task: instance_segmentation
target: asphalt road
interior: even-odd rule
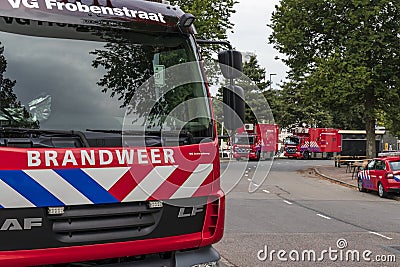
[[[329,266],[400,266],[400,202],[390,199],[380,199],[376,194],[360,192],[313,176],[304,171],[314,166],[334,163],[330,161],[318,160],[313,161],[280,159],[273,162],[268,161],[256,162],[226,162],[221,164],[222,186],[227,193],[225,233],[223,238],[215,247],[224,259],[221,266]]]

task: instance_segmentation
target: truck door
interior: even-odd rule
[[[324,148],[324,152],[332,152],[337,151],[338,145],[338,139],[336,135],[335,134],[327,133],[322,133],[321,136],[321,148]]]

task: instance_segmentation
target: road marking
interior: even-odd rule
[[[261,190],[264,192],[268,194],[270,194],[270,191],[266,190]]]
[[[328,220],[331,220],[331,218],[327,216],[321,214],[317,214],[317,216],[321,217]]]
[[[220,262],[221,262],[225,265],[229,267],[234,267],[234,265],[229,262],[229,261],[222,257],[221,256]]]
[[[392,240],[393,238],[385,236],[386,235],[378,234],[380,233],[370,231],[370,232],[368,233],[373,234],[377,236],[382,237],[389,240]]]
[[[289,205],[290,205],[294,204],[286,200],[282,201]]]

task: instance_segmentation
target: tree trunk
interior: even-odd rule
[[[366,157],[369,159],[376,157],[376,146],[375,123],[375,119],[371,118],[367,118],[366,123]]]
[[[366,95],[365,110],[365,117],[366,139],[366,157],[369,159],[376,157],[375,125],[375,110],[374,105],[375,107],[376,102],[374,98],[374,91],[372,87],[370,87]]]

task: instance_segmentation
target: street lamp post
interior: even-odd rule
[[[272,89],[272,76],[277,75],[276,73],[270,73],[269,77],[270,85],[270,89]]]

